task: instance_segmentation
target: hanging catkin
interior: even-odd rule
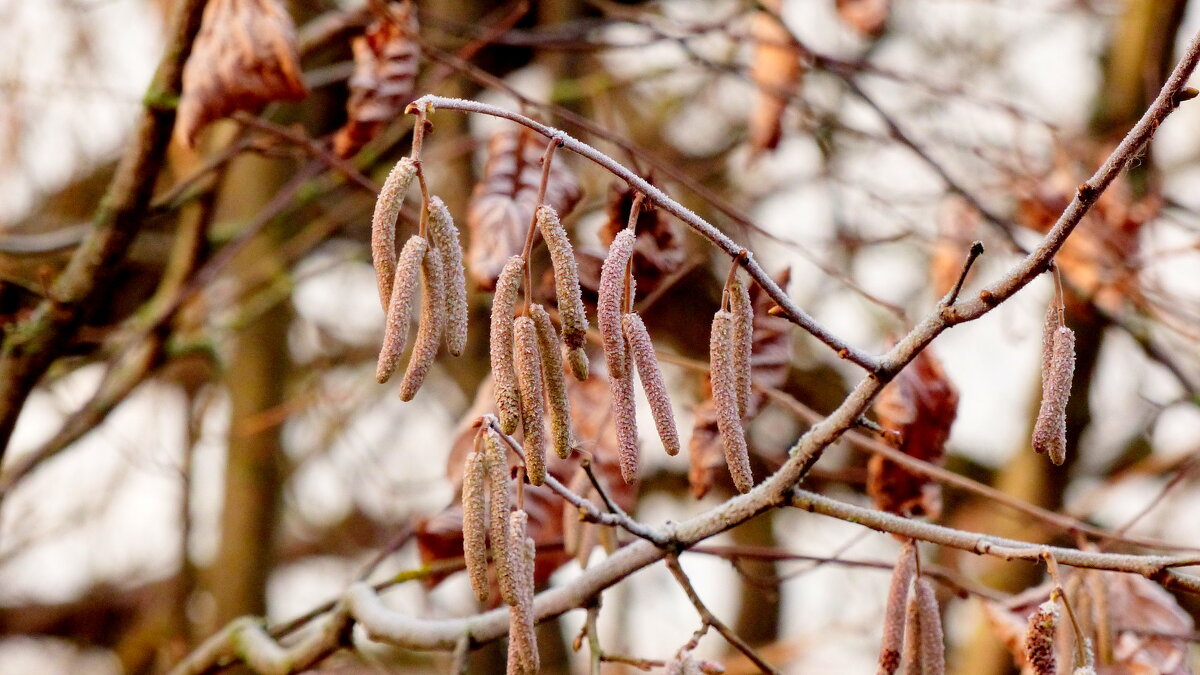
[[[553,447],[560,458],[567,458],[571,452],[572,440],[569,401],[564,377],[563,362],[557,335],[548,311],[541,304],[533,304],[530,308],[530,315],[536,327],[539,350],[543,367],[543,375],[548,403],[548,409]]]
[[[751,366],[754,326],[753,328],[754,311],[748,288],[735,274],[730,290],[730,309],[733,316],[733,368],[736,380],[737,403],[739,416],[745,417],[751,394]]]
[[[589,361],[586,348],[582,347],[571,349],[567,351],[567,361],[573,376],[580,381],[586,381],[589,376]]]
[[[622,377],[610,376],[610,389],[612,401],[612,411],[618,444],[618,459],[622,477],[628,485],[637,481],[639,453],[636,418],[636,407],[634,394],[633,373],[627,369]]]
[[[400,388],[399,396],[402,401],[409,401],[416,395],[436,357],[445,323],[445,308],[443,300],[445,294],[443,269],[441,252],[435,249],[428,249],[422,261],[422,303],[417,335]]]
[[[621,319],[626,283],[626,271],[635,243],[634,231],[626,229],[617,234],[612,243],[602,267],[598,293],[597,320],[610,376],[616,379],[626,377],[625,346],[622,336]]]
[[[1075,358],[1075,336],[1070,328],[1059,324],[1051,334],[1049,358],[1047,360],[1044,347],[1043,361],[1048,363],[1043,373],[1043,386],[1042,399],[1033,434],[1033,447],[1038,453],[1047,454],[1054,464],[1060,465],[1065,461],[1066,449],[1066,411],[1071,390]]]
[[[568,350],[580,348],[585,344],[588,324],[582,300],[576,261],[571,243],[556,211],[548,205],[543,205],[538,208],[536,215],[537,223],[549,250],[555,278],[556,294],[561,325],[563,342]]]
[[[429,232],[433,247],[441,252],[445,293],[444,299],[446,316],[445,338],[448,351],[453,356],[460,356],[465,348],[468,328],[468,308],[463,253],[459,238],[459,232],[447,207],[439,197],[433,196],[429,203]]]
[[[1034,675],[1057,675],[1056,651],[1054,643],[1060,612],[1057,602],[1052,599],[1042,603],[1030,617],[1027,626],[1024,645],[1027,660]]]
[[[513,544],[510,550],[510,567],[513,571],[512,587],[515,602],[510,603],[509,656],[508,667],[519,666],[520,672],[532,675],[539,671],[540,666],[536,640],[533,602],[534,598],[534,578],[536,554],[535,542],[525,534],[527,518],[524,511],[515,511],[512,517],[510,534]]]
[[[919,576],[914,585],[920,628],[920,654],[925,675],[943,675],[945,670],[944,639],[940,612],[933,587],[927,579]]]
[[[895,673],[900,664],[905,628],[905,614],[910,585],[915,568],[915,545],[912,539],[905,541],[894,568],[887,598],[882,639],[879,658],[878,675],[891,675]]]
[[[714,316],[710,338],[710,376],[713,399],[717,414],[718,429],[727,463],[734,485],[739,492],[748,492],[753,486],[753,478],[749,462],[748,449],[737,406],[737,379],[734,371],[733,346],[733,316],[729,311],[721,310]]]
[[[514,566],[514,560],[520,561],[522,555],[518,550],[525,538],[528,515],[523,509],[516,509],[508,514],[503,526],[506,527],[505,538],[508,542],[504,561],[503,570],[500,564],[498,551],[492,552],[497,563],[497,574],[502,598],[507,605],[514,606],[519,603],[519,579],[523,566],[519,564]]]
[[[516,373],[513,365],[514,331],[513,314],[522,277],[524,262],[520,256],[513,256],[508,259],[498,279],[491,312],[490,333],[490,362],[494,383],[495,399],[501,431],[507,434],[515,433],[521,413]]]
[[[405,196],[415,176],[416,165],[411,158],[405,157],[398,161],[387,177],[376,201],[372,222],[371,247],[381,305],[384,311],[388,311],[396,268],[395,235],[397,219]]]
[[[511,575],[507,574],[509,543],[508,534],[510,507],[510,497],[509,493],[510,473],[503,442],[492,428],[488,427],[484,433],[484,449],[486,461],[488,492],[488,522],[492,557],[502,594],[504,594],[506,579]]]
[[[406,243],[396,264],[395,277],[391,286],[391,296],[387,306],[384,338],[377,365],[376,379],[380,383],[386,383],[396,369],[400,357],[406,347],[409,328],[412,300],[417,286],[417,275],[428,250],[428,243],[423,237],[413,236]]]
[[[489,594],[489,587],[487,575],[487,550],[486,546],[487,526],[487,516],[485,506],[485,490],[487,482],[487,467],[486,456],[482,447],[478,447],[467,458],[462,488],[463,534],[464,559],[471,585],[476,597],[480,603],[486,602]]]
[[[545,391],[542,375],[542,364],[538,346],[537,330],[532,319],[523,315],[515,320],[514,359],[521,405],[521,416],[524,435],[524,450],[526,471],[531,485],[539,486],[544,483],[546,475],[544,437],[544,399]]]
[[[672,407],[665,383],[659,368],[653,345],[641,317],[634,313],[626,313],[622,318],[622,325],[637,373],[649,402],[658,433],[667,453],[673,456],[679,452],[680,443]],[[632,367],[627,375],[632,376],[633,372]]]

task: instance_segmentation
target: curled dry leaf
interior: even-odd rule
[[[496,133],[490,140],[482,178],[475,188],[467,211],[467,224],[470,234],[467,256],[469,273],[481,289],[492,289],[507,258],[521,251],[536,208],[541,176],[540,160],[545,150],[544,138],[525,128],[521,128]],[[581,190],[575,177],[560,157],[551,167],[544,201],[561,217],[566,217],[581,198]]]
[[[759,11],[753,16],[751,31],[754,47],[750,76],[759,89],[749,120],[749,141],[752,158],[778,146],[782,133],[782,117],[791,98],[798,92],[804,71],[800,45],[779,18],[782,4],[781,0],[764,0],[762,4],[770,11]]]
[[[880,425],[889,431],[885,438],[902,453],[939,465],[943,462],[945,444],[957,412],[958,392],[928,348],[919,354],[881,393],[873,406]],[[867,490],[879,509],[903,515],[925,515],[936,519],[942,510],[939,484],[922,475],[911,472],[877,454],[869,460]]]
[[[886,24],[890,10],[891,0],[837,0],[836,5],[837,12],[841,21],[863,36],[874,38],[882,34]]]
[[[769,315],[768,310],[775,304],[759,286],[755,285],[749,290],[754,313],[753,324],[754,328],[751,353],[752,383],[764,388],[778,388],[785,382],[791,360],[790,347],[791,325],[785,318]],[[698,499],[707,493],[716,479],[725,472],[725,458],[719,435],[716,406],[710,396],[696,407],[694,424],[689,445],[689,482],[693,496]],[[752,388],[742,424],[747,425],[759,412],[765,395]],[[786,269],[775,277],[776,283],[786,290],[790,279],[790,271]]]
[[[668,279],[681,268],[688,255],[677,222],[663,216],[659,210],[643,203],[634,228],[636,236],[631,264],[634,277],[638,279],[639,289],[644,296],[654,293],[662,282]],[[618,233],[627,227],[631,208],[636,193],[626,186],[614,184],[610,187],[606,221],[597,234],[604,246],[609,246]],[[598,289],[598,276],[592,276],[590,286],[592,290]]]
[[[272,101],[302,99],[309,93],[302,80],[296,48],[295,26],[281,0],[210,0],[204,9],[201,28],[183,71],[183,85],[175,134],[188,146],[192,145],[198,133],[209,123],[240,110],[255,110]]]
[[[416,38],[419,30],[415,8],[411,2],[390,2],[385,6],[389,16],[376,18],[367,28],[365,34],[353,39],[354,71],[349,81],[350,95],[347,104],[347,121],[334,137],[334,151],[341,157],[351,156],[377,135],[384,125],[403,114],[405,107],[412,101],[421,52]]]

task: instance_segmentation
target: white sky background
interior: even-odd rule
[[[146,386],[64,460],[48,464],[6,501],[0,515],[0,602],[67,600],[97,580],[152,579],[176,567],[182,400],[166,386]],[[22,216],[42,191],[54,190],[80,165],[118,154],[161,47],[159,16],[145,0],[0,1],[0,87],[0,227]],[[874,57],[894,70],[1018,105],[1070,133],[1084,127],[1094,94],[1104,27],[1055,1],[897,0],[894,34]],[[312,454],[296,476],[287,503],[305,522],[333,522],[354,504],[391,517],[439,510],[450,494],[441,478],[455,411],[439,403],[454,389],[434,379],[414,404],[402,405],[361,386],[372,374],[346,369],[326,379],[317,411],[288,423],[287,436],[297,456]],[[937,184],[918,160],[902,149],[847,145],[838,184],[821,175],[819,151],[808,136],[794,135],[744,176],[745,201],[759,200],[751,215],[762,226],[820,256],[829,249],[835,213],[872,235],[914,225],[930,239],[936,234]],[[1038,342],[1049,285],[1040,280],[983,319],[948,331],[933,346],[962,395],[950,450],[996,466],[1023,446],[1037,381]],[[867,672],[873,664],[888,574],[826,566],[787,582],[784,630],[799,650],[791,672]],[[1082,468],[1100,466],[1151,408],[1180,395],[1171,380],[1123,337],[1108,340],[1094,387],[1096,413]],[[294,296],[302,322],[292,340],[298,357],[311,352],[315,327],[369,345],[378,337],[383,317],[373,313],[373,278],[366,266],[325,253]],[[639,573],[608,597],[638,600],[628,612],[607,600],[602,632],[621,652],[660,657],[686,641],[696,626],[691,609],[662,568]],[[883,332],[898,329],[885,313],[819,272],[803,256],[760,239],[751,242],[767,268],[792,265],[792,296],[830,328],[871,351],[883,348]],[[941,133],[953,138],[1037,148],[1037,125],[1017,125],[987,107],[950,100],[915,119],[902,114],[917,100],[907,88],[872,79],[866,89],[908,122],[918,139]],[[850,271],[857,283],[916,317],[934,302],[925,289],[925,249],[899,244],[868,251]],[[742,128],[750,88],[730,76],[717,81],[702,99],[704,107],[683,107],[667,140],[688,151],[705,153]],[[827,553],[853,540],[848,557],[890,560],[896,551],[892,540],[828,518],[790,513],[779,518],[781,539],[800,553]],[[191,549],[201,564],[215,552],[226,406],[216,402],[196,457],[196,534]],[[1199,210],[1194,159],[1200,146],[1200,105],[1184,105],[1162,128],[1155,142],[1156,159],[1167,168],[1167,196]],[[344,561],[320,560],[283,571],[272,581],[272,616],[288,618],[341,591],[356,569]],[[35,446],[92,392],[101,374],[92,366],[33,396],[14,438],[12,457]],[[837,24],[826,2],[786,1],[784,15],[801,40],[823,52],[852,56],[862,48],[859,40]],[[1137,509],[1160,484],[1148,481],[1072,497],[1085,512],[1111,524]],[[1194,450],[1200,434],[1200,411],[1177,405],[1163,414],[1153,430],[1154,452],[1173,457]],[[1000,65],[982,79],[966,77],[959,59],[930,60],[925,45],[938,41],[1008,44]],[[713,611],[728,618],[736,608],[728,564],[696,555],[684,562]],[[1145,533],[1193,541],[1200,500],[1183,492],[1160,506],[1140,527]],[[55,30],[57,9],[69,5],[86,16],[97,57],[93,72],[64,71],[68,31]],[[618,78],[666,68],[685,60],[676,47],[616,51],[606,62]],[[466,612],[465,587],[458,578],[425,597],[408,587],[391,596],[397,604],[437,614]],[[64,657],[23,641],[0,643],[0,674],[33,672]],[[1194,301],[1200,298],[1200,255],[1192,253],[1153,267],[1164,284]],[[646,97],[677,95],[711,83],[708,78],[682,68],[637,88]],[[670,19],[711,20],[736,4],[675,2],[663,5]],[[708,505],[647,500],[640,515],[652,522],[681,518]],[[977,287],[1003,273],[1013,260],[994,247],[983,257],[971,283]],[[1177,226],[1161,223],[1142,244],[1154,251],[1195,239]],[[836,104],[828,78],[806,81],[805,102],[821,110]],[[543,73],[527,68],[509,79],[524,91],[544,97],[548,83]],[[353,422],[326,447],[308,447],[345,410],[357,410]],[[880,128],[871,112],[851,107],[847,119],[864,130]],[[693,45],[716,59],[728,45],[716,36]],[[111,670],[103,657],[68,655],[86,660],[74,672]],[[661,459],[646,438],[648,461],[686,464],[683,458]],[[1182,36],[1200,27],[1194,2]],[[613,39],[638,39],[640,29],[612,30]],[[23,124],[20,138],[3,135],[14,118]],[[724,645],[707,638],[702,648],[714,656]],[[361,311],[349,311],[345,298],[363,298]],[[941,150],[937,156],[953,165],[957,155]],[[495,123],[475,118],[477,131]],[[394,565],[413,563],[406,553]],[[958,173],[970,185],[975,174]]]

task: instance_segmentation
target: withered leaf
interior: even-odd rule
[[[841,21],[863,36],[876,38],[884,31],[890,10],[891,0],[837,0],[836,5],[837,12]]]
[[[545,138],[523,127],[496,133],[490,140],[482,178],[475,188],[468,209],[467,220],[470,236],[467,258],[469,273],[481,289],[492,290],[507,258],[520,253],[535,210],[542,169],[539,163],[546,146]],[[544,200],[564,219],[581,198],[581,190],[574,175],[560,157],[552,164]]]
[[[793,35],[780,21],[781,0],[764,0],[763,6],[771,11],[757,11],[752,19],[751,31],[754,47],[750,73],[751,80],[757,85],[758,92],[749,120],[749,141],[752,158],[778,146],[782,133],[782,117],[790,99],[798,92],[804,71],[801,48]]]
[[[255,111],[267,103],[280,100],[299,100],[309,93],[302,80],[296,48],[295,26],[280,0],[210,0],[204,10],[201,28],[183,71],[183,88],[178,110],[176,136],[190,147],[201,129],[211,122],[241,110]]]
[[[413,98],[421,51],[416,38],[419,33],[416,10],[412,2],[388,2],[386,9],[388,16],[379,17],[368,26],[364,34],[352,40],[354,71],[349,81],[350,94],[347,104],[347,121],[334,137],[334,151],[341,157],[351,156],[373,139],[386,124],[400,116]]]
[[[774,303],[758,285],[753,285],[750,290],[754,311],[754,327],[751,366],[752,382],[759,387],[778,388],[785,382],[791,362],[790,342],[791,324],[785,319],[767,313]],[[694,412],[695,420],[689,444],[689,482],[692,494],[697,499],[702,498],[710,489],[717,478],[726,474],[724,454],[718,430],[716,409],[711,396],[698,405]],[[752,389],[743,423],[747,424],[759,414],[765,396],[759,389]],[[785,269],[775,277],[776,283],[785,290],[790,280],[790,269]]]
[[[643,297],[654,292],[664,280],[679,269],[688,255],[677,222],[663,217],[658,209],[647,208],[644,202],[635,227],[636,238],[632,262],[634,276],[637,280],[639,294]],[[606,221],[597,234],[607,248],[618,232],[627,227],[635,192],[627,186],[615,183],[610,186]]]
[[[891,432],[885,438],[901,452],[937,465],[943,462],[945,444],[957,412],[958,391],[947,378],[940,364],[927,347],[880,394],[874,405],[874,410],[881,426]],[[941,510],[940,486],[925,476],[910,472],[901,466],[875,454],[868,463],[867,491],[879,509],[903,515],[925,515],[937,519]]]
[[[956,195],[946,199],[941,206],[938,216],[938,232],[930,259],[930,283],[935,298],[942,298],[952,289],[961,273],[965,259],[972,243],[976,240],[980,222],[979,213],[960,197]]]

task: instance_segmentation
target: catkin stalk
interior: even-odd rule
[[[422,263],[422,303],[417,335],[400,388],[399,396],[402,401],[410,401],[416,394],[435,360],[445,323],[445,308],[443,302],[445,290],[441,252],[435,249],[428,249]]]
[[[417,285],[417,275],[428,250],[428,241],[421,236],[413,236],[406,242],[395,268],[395,277],[390,286],[391,296],[387,305],[387,313],[384,338],[377,364],[376,378],[380,384],[387,382],[395,370],[407,343],[412,302]]]
[[[710,338],[710,374],[712,394],[717,414],[718,429],[727,463],[735,487],[742,493],[748,492],[753,486],[753,477],[750,467],[748,449],[737,406],[737,383],[732,352],[733,330],[734,319],[732,313],[721,309],[714,316]]]
[[[489,587],[487,575],[487,553],[486,540],[488,523],[485,505],[485,491],[487,483],[487,465],[485,453],[481,447],[471,453],[467,458],[462,489],[463,535],[464,558],[471,585],[477,599],[481,603],[485,603],[489,595]]]
[[[1048,369],[1043,372],[1043,388],[1042,399],[1033,435],[1033,447],[1038,453],[1047,454],[1054,464],[1060,465],[1065,461],[1066,449],[1066,411],[1071,389],[1075,358],[1075,335],[1067,326],[1058,326],[1053,333]]]
[[[492,557],[502,595],[506,593],[506,584],[511,575],[508,571],[508,565],[510,544],[508,536],[508,531],[511,505],[509,492],[510,474],[506,453],[503,446],[503,442],[492,428],[487,428],[484,433],[484,449],[486,460],[488,492],[488,520]]]
[[[388,175],[377,199],[372,220],[371,248],[373,265],[376,272],[378,289],[382,308],[387,312],[392,295],[397,259],[395,249],[395,235],[397,218],[405,196],[416,174],[416,165],[411,158],[405,157],[398,161]]]
[[[536,221],[549,250],[555,278],[556,294],[561,325],[563,342],[569,350],[581,347],[585,344],[588,324],[582,300],[576,261],[571,243],[556,211],[550,205],[540,205],[536,213]]]
[[[680,443],[672,407],[664,379],[659,368],[653,345],[641,317],[634,313],[626,313],[622,318],[622,325],[637,373],[649,403],[659,436],[668,455],[677,455],[680,449]],[[629,376],[634,372],[631,368]]]
[[[1057,602],[1052,599],[1042,603],[1030,617],[1027,626],[1024,648],[1027,660],[1034,675],[1057,675],[1057,658],[1054,644],[1060,612]]]
[[[888,594],[880,653],[878,675],[893,675],[899,667],[905,631],[905,613],[910,586],[915,568],[915,545],[911,539],[905,541],[894,568]]]
[[[490,363],[493,376],[495,399],[501,431],[507,434],[515,433],[520,419],[521,410],[517,379],[513,360],[514,338],[513,317],[525,261],[519,256],[513,256],[508,259],[498,279],[491,312],[490,333]]]
[[[610,376],[615,379],[625,378],[626,372],[625,344],[622,335],[621,318],[626,276],[626,269],[633,251],[635,242],[635,233],[627,229],[619,232],[613,241],[602,267],[598,292],[597,321]]]
[[[542,374],[542,362],[538,345],[537,331],[532,319],[523,315],[515,321],[514,358],[521,404],[521,414],[524,437],[523,443],[526,471],[531,485],[539,486],[544,483],[546,474],[544,432],[544,400],[545,390]]]
[[[747,286],[735,275],[730,288],[730,308],[733,315],[733,365],[736,381],[737,400],[739,416],[745,417],[750,400],[752,376],[751,369],[753,338],[753,321],[754,317],[753,306]]]
[[[446,319],[445,337],[447,349],[452,356],[461,356],[466,346],[468,323],[468,307],[463,254],[459,236],[459,232],[447,207],[439,197],[430,198],[428,227],[433,247],[441,252],[442,258],[445,292],[444,298]]]
[[[548,409],[553,447],[560,458],[565,458],[570,455],[572,448],[570,409],[563,367],[563,359],[554,325],[547,310],[538,303],[530,306],[530,315],[536,328],[538,345],[543,367],[543,375],[548,403]]]

